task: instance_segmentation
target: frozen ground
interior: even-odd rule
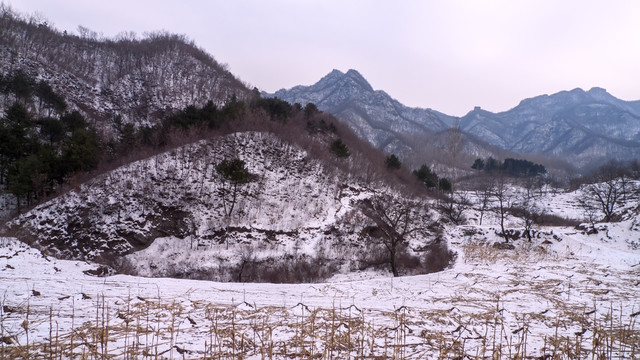
[[[274,358],[407,358],[549,358],[637,358],[640,354],[640,253],[629,245],[629,237],[639,237],[633,219],[601,228],[598,234],[587,235],[571,228],[540,229],[549,243],[516,241],[516,250],[498,250],[488,245],[497,240],[495,227],[466,226],[449,229],[449,240],[459,255],[454,267],[441,273],[394,278],[372,272],[338,276],[325,283],[294,285],[222,283],[189,280],[141,278],[121,275],[106,277],[87,275],[83,271],[97,268],[92,264],[48,258],[13,239],[4,238],[0,250],[0,289],[3,301],[1,355],[6,359],[29,355],[96,358],[233,358],[255,359]]]

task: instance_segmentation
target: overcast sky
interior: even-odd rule
[[[496,112],[508,110],[525,98],[580,87],[587,90],[595,86],[606,88],[613,95],[626,100],[640,100],[640,0],[573,0],[487,1],[417,0],[413,1],[303,0],[126,0],[3,0],[16,11],[27,14],[37,14],[45,18],[58,29],[73,32],[81,25],[110,37],[124,31],[134,31],[140,36],[147,31],[164,30],[185,35],[210,53],[220,62],[228,64],[230,71],[247,83],[269,92],[298,85],[311,85],[333,69],[341,70],[356,69],[377,89],[383,90],[406,105],[434,109],[453,115],[463,115],[476,106]]]

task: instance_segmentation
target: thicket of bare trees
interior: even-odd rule
[[[577,183],[582,182],[583,190],[586,196],[579,200],[585,215],[593,227],[600,218],[605,222],[610,222],[618,219],[618,209],[632,196],[637,196],[638,189],[631,180],[640,179],[640,166],[636,160],[626,164],[619,164],[612,162],[604,165],[595,170],[592,174],[584,178],[577,180]]]
[[[30,75],[48,78],[55,91],[64,93],[71,107],[80,111],[101,131],[110,119],[117,115],[114,109],[128,122],[148,124],[156,122],[169,112],[192,104],[201,105],[210,100],[221,106],[232,94],[244,99],[250,97],[250,91],[221,64],[183,35],[179,35],[162,32],[147,33],[140,37],[133,33],[122,33],[113,39],[108,39],[85,27],[78,27],[78,35],[58,31],[49,25],[46,20],[36,16],[23,16],[13,11],[6,5],[0,6],[0,52],[4,59],[0,64],[0,72],[9,73],[21,68]]]
[[[533,229],[545,221],[546,212],[539,202],[542,195],[544,183],[540,177],[522,178],[512,178],[498,172],[477,178],[472,189],[468,193],[473,195],[473,201],[463,201],[458,205],[473,209],[479,213],[478,222],[482,226],[486,214],[490,213],[496,216],[500,226],[500,230],[505,242],[509,242],[509,234],[505,226],[508,218],[518,219],[522,226],[527,237],[531,242]],[[447,208],[446,214],[450,212]]]

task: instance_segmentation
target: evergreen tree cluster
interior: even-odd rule
[[[480,158],[477,158],[472,165],[471,168],[476,170],[490,172],[500,172],[509,176],[518,177],[533,177],[547,173],[546,169],[543,165],[534,163],[528,160],[520,159],[507,158],[502,162],[491,157],[489,157],[486,161]]]
[[[5,116],[0,119],[0,185],[18,199],[18,206],[22,203],[30,204],[36,200],[51,193],[73,173],[93,170],[97,166],[100,156],[100,142],[94,129],[88,125],[80,113],[75,111],[56,117],[34,118],[21,103],[16,102],[6,110]]]
[[[251,109],[260,109],[266,112],[269,116],[271,120],[284,122],[292,115],[293,109],[292,105],[285,101],[277,98],[272,98],[256,97],[251,103]],[[299,110],[300,106],[298,104],[297,109]]]
[[[124,156],[139,147],[147,147],[155,149],[160,149],[173,143],[172,137],[178,134],[184,134],[188,137],[195,133],[204,134],[207,129],[218,129],[226,125],[230,125],[240,118],[250,118],[259,119],[265,116],[271,121],[286,125],[289,120],[306,121],[306,129],[309,134],[337,135],[338,131],[332,120],[332,116],[323,113],[312,103],[307,104],[304,108],[298,103],[291,105],[286,101],[276,98],[262,98],[257,90],[254,90],[254,97],[248,101],[239,100],[234,96],[230,97],[224,105],[219,107],[210,101],[201,107],[191,105],[167,117],[159,124],[152,126],[141,126],[136,129],[134,125],[129,123],[123,123],[122,117],[117,115],[113,118],[112,125],[117,137],[106,144],[111,148],[111,152],[115,157]],[[330,144],[329,149],[336,157],[341,158],[349,157],[350,153],[348,146],[338,138]]]
[[[60,115],[64,113],[67,108],[67,104],[64,97],[54,91],[50,85],[46,81],[42,80],[38,82],[20,69],[10,74],[4,75],[0,75],[0,92],[5,98],[5,104],[7,98],[12,96],[14,101],[26,104],[31,100],[34,95],[37,98],[38,108],[43,109],[48,111],[47,116],[52,116],[53,113]]]
[[[342,140],[338,138],[338,139],[334,140],[330,145],[330,151],[338,158],[346,158],[350,156],[350,151],[348,147]]]
[[[385,160],[385,164],[387,168],[392,170],[401,168],[402,164],[398,157],[394,154],[390,154]]]
[[[33,201],[50,194],[73,174],[93,170],[97,166],[100,156],[100,143],[97,133],[78,111],[67,112],[67,104],[63,96],[55,92],[49,84],[42,80],[38,82],[23,71],[18,70],[10,74],[0,75],[0,89],[6,108],[0,120],[0,189],[15,196],[19,206],[24,203],[30,205]]]
[[[450,181],[446,178],[440,177],[427,166],[428,165],[423,164],[419,169],[413,171],[413,173],[417,178],[421,182],[428,188],[435,189],[446,192],[452,192],[452,185]]]
[[[143,147],[154,149],[161,149],[172,143],[172,137],[178,133],[198,132],[204,129],[216,129],[226,122],[236,119],[246,113],[247,109],[246,103],[232,96],[224,106],[219,107],[210,101],[201,107],[191,105],[169,116],[165,117],[161,123],[151,126],[144,125],[136,128],[133,123],[124,123],[120,115],[113,116],[112,127],[116,135],[115,139],[111,139],[107,144],[113,157],[116,158],[130,154],[138,148]]]

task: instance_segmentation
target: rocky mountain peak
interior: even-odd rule
[[[319,89],[334,88],[334,89],[345,88],[353,89],[355,91],[373,92],[374,91],[372,87],[364,77],[358,71],[351,69],[344,73],[334,68],[330,73],[326,75],[311,87],[315,89]]]
[[[587,92],[591,95],[598,95],[605,94],[611,96],[607,91],[606,89],[598,87],[593,87]]]
[[[332,71],[323,77],[316,83],[311,86],[319,86],[324,87],[332,85],[330,84],[334,84],[337,82],[345,76],[345,74],[339,70],[335,69],[332,70]]]
[[[329,112],[347,123],[357,134],[377,147],[389,152],[400,153],[407,150],[411,147],[397,134],[420,134],[437,132],[443,130],[447,127],[432,111],[423,109],[412,109],[403,105],[383,91],[375,91],[363,75],[353,68],[344,73],[334,69],[315,84],[310,86],[297,86],[290,89],[282,89],[273,94],[262,94],[266,96],[274,96],[292,103],[299,103],[303,105],[310,102],[316,104],[320,110]]]
[[[598,102],[606,103],[611,104],[619,104],[622,102],[618,99],[609,93],[608,93],[606,89],[598,87],[592,87],[587,93],[592,99]]]
[[[351,83],[355,84],[363,89],[363,90],[372,92],[374,91],[372,87],[366,79],[357,71],[353,69],[349,69],[345,75],[345,80]]]

